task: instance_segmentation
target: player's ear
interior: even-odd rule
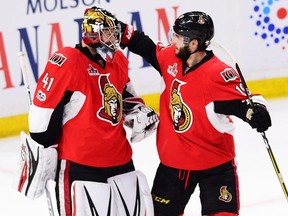
[[[198,49],[199,45],[199,41],[196,39],[192,39],[189,43],[188,45],[190,50],[192,53]]]

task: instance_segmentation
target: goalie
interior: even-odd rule
[[[56,180],[56,196],[58,212],[60,216],[69,215],[86,216],[93,215],[136,215],[154,215],[150,191],[144,174],[135,170],[132,158],[132,150],[126,135],[124,124],[132,129],[131,143],[140,141],[155,131],[159,118],[153,109],[146,106],[141,98],[137,97],[128,75],[128,61],[118,49],[121,38],[120,26],[116,18],[106,10],[96,7],[85,10],[83,24],[83,39],[75,48],[67,47],[60,49],[49,59],[36,87],[33,102],[29,112],[29,123],[30,137],[24,133],[21,134],[22,146],[21,162],[19,168],[17,190],[24,194],[29,198],[34,199],[42,195],[46,184],[49,179]]]

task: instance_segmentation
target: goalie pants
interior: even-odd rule
[[[199,185],[200,193],[200,197],[202,208],[202,215],[207,215],[222,212],[228,212],[238,214],[239,210],[239,191],[237,169],[234,160],[227,163],[205,170],[196,171],[175,169],[164,165],[160,162],[154,181],[152,189],[152,193],[155,215],[160,216],[177,216],[183,214],[186,206],[197,185]]]
[[[56,178],[56,194],[57,208],[60,216],[72,216],[71,195],[71,191],[70,191],[72,183],[76,180],[87,181],[92,181],[96,182],[107,183],[107,179],[113,176],[130,172],[135,170],[135,168],[132,160],[126,164],[119,166],[104,168],[100,168],[87,166],[75,163],[70,161],[64,160],[60,160],[58,163]]]

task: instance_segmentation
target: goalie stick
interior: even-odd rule
[[[20,63],[20,65],[22,73],[24,84],[24,85],[26,89],[28,100],[29,106],[32,105],[32,99],[31,95],[30,86],[29,84],[27,70],[25,60],[25,53],[21,51],[22,52],[18,52],[17,55],[19,59]]]
[[[21,51],[17,53],[18,58],[19,58],[21,70],[22,72],[23,79],[27,94],[29,105],[30,107],[32,104],[32,99],[31,95],[30,86],[29,84],[27,70],[25,60],[25,53],[22,51]],[[52,203],[51,195],[50,191],[48,187],[48,184],[46,184],[45,189],[46,198],[48,207],[49,213],[50,216],[55,216]]]
[[[250,108],[252,109],[253,107],[253,101],[251,96],[251,92],[249,90],[243,75],[239,66],[237,62],[230,52],[222,45],[219,43],[215,41],[211,41],[211,44],[220,49],[224,51],[232,61],[235,65],[236,70],[238,73],[246,94]],[[261,132],[261,135],[263,139],[265,145],[269,155],[275,171],[283,191],[286,199],[288,202],[288,194],[287,189],[284,182],[282,175],[278,166],[272,150],[267,137],[266,136],[265,132]]]

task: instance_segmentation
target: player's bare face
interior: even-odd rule
[[[106,29],[102,31],[102,41],[109,46],[114,44],[119,43],[118,36],[119,33],[118,30],[112,29]]]
[[[175,55],[179,58],[181,58],[182,54],[183,56],[184,50],[184,37],[178,34],[174,33],[174,36],[171,42],[174,45],[175,49]]]

